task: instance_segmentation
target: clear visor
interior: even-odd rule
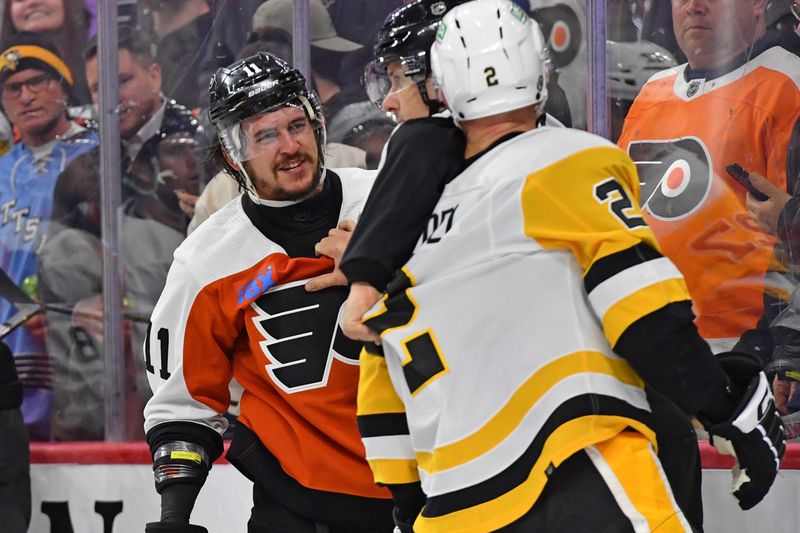
[[[219,132],[220,139],[227,152],[239,162],[248,161],[266,153],[275,153],[280,143],[284,142],[287,138],[296,140],[305,135],[314,135],[316,130],[322,127],[322,121],[308,118],[315,115],[308,100],[303,99],[303,104],[287,104],[279,109],[267,111],[252,116]]]
[[[384,100],[390,95],[414,86],[420,81],[424,80],[424,69],[419,57],[395,59],[389,62],[379,59],[373,61],[366,66],[364,77],[364,83],[368,97],[375,106],[381,108]]]

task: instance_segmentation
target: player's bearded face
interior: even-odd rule
[[[318,148],[313,126],[302,108],[286,107],[275,111],[256,116],[242,124],[243,133],[253,155],[244,164],[259,197],[272,200],[296,200],[308,196],[319,188],[321,173]]]

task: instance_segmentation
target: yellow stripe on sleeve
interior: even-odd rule
[[[661,308],[669,303],[689,300],[690,296],[684,280],[676,278],[662,281],[643,288],[629,295],[611,306],[602,318],[604,333],[611,346],[615,346],[621,336],[629,326],[641,318]]]
[[[376,414],[399,413],[405,412],[404,405],[396,392],[389,376],[387,365],[384,357],[371,354],[363,348],[360,355],[360,372],[357,401],[357,415],[362,416]]]
[[[420,480],[416,461],[405,459],[375,459],[367,461],[373,473],[375,482],[385,484],[403,484],[416,482]]]

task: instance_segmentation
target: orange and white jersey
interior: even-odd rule
[[[750,172],[759,173],[783,190],[787,190],[786,159],[792,130],[800,117],[800,59],[780,47],[772,47],[731,72],[715,79],[684,79],[685,65],[655,74],[643,88],[628,114],[619,142],[635,162],[641,181],[641,200],[644,216],[655,234],[664,254],[672,259],[684,275],[694,302],[698,328],[705,339],[737,339],[743,331],[754,327],[764,311],[764,292],[783,299],[790,287],[770,269],[780,270],[779,266],[771,264],[775,242],[748,214],[745,205],[746,190],[727,174],[726,167],[736,162]]]
[[[234,376],[244,389],[239,420],[257,435],[288,475],[309,489],[373,498],[390,498],[389,492],[374,485],[357,429],[355,409],[358,374],[358,345],[345,337],[338,326],[338,315],[348,292],[345,286],[309,293],[303,285],[315,276],[331,272],[334,262],[329,258],[290,257],[285,248],[268,238],[244,205],[247,195],[229,202],[188,237],[176,252],[163,292],[155,308],[144,350],[149,379],[154,395],[145,408],[146,432],[161,424],[178,421],[193,422],[223,433],[227,425],[223,415],[230,403],[229,384]],[[327,170],[326,185],[339,187],[341,203],[338,220],[357,219],[374,178],[374,173],[355,169]]]

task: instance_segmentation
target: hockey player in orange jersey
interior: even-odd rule
[[[318,98],[306,89],[304,76],[284,62],[268,54],[259,53],[217,71],[210,85],[210,116],[222,144],[216,157],[246,192],[219,210],[186,239],[177,251],[162,294],[154,310],[143,352],[153,395],[145,410],[145,429],[153,455],[156,484],[162,503],[161,521],[148,523],[148,533],[205,532],[204,527],[188,523],[191,511],[211,464],[221,453],[232,377],[244,388],[228,460],[254,482],[254,505],[248,528],[251,533],[378,532],[392,529],[391,492],[374,484],[358,432],[355,413],[359,346],[342,335],[337,318],[347,293],[345,286],[320,287],[320,276],[331,276],[351,226],[347,221],[357,219],[375,175],[358,169],[326,169],[321,158],[326,132]]]

